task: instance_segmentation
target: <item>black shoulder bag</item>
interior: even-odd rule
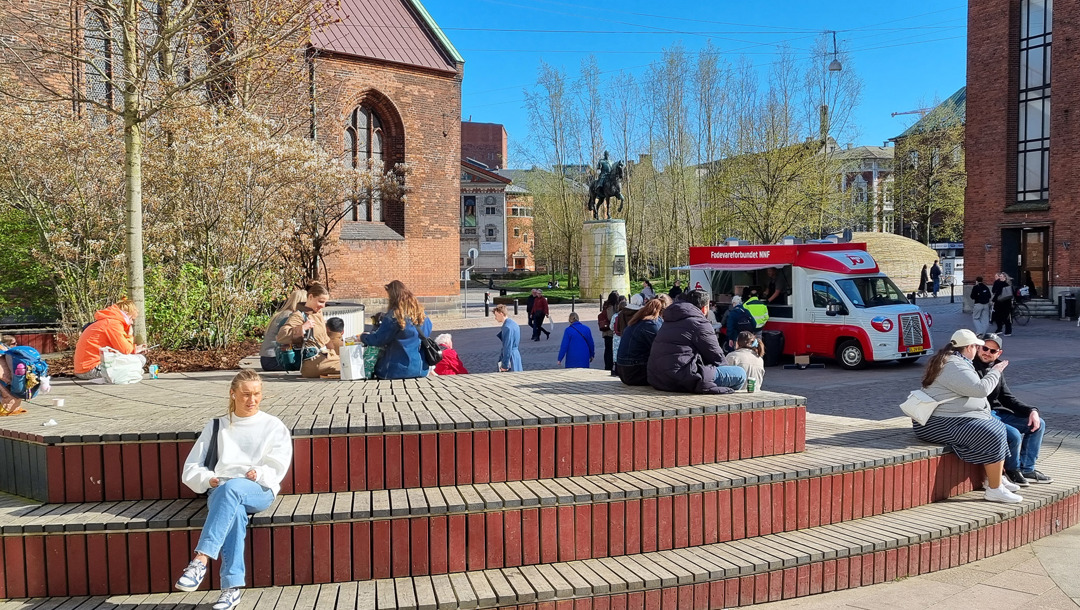
[[[433,367],[443,359],[443,354],[441,349],[435,341],[425,335],[420,326],[416,326],[420,340],[419,350],[423,360],[429,367]]]
[[[212,435],[206,453],[204,460],[204,467],[211,471],[215,470],[218,459],[218,437],[220,422],[218,418],[214,418]]]

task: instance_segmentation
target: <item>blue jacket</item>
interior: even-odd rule
[[[647,364],[652,346],[658,330],[663,324],[662,317],[650,320],[644,320],[628,326],[623,332],[616,359],[616,363],[624,366],[643,365]]]
[[[375,331],[362,334],[361,341],[367,346],[383,346],[385,350],[376,363],[374,373],[380,379],[402,379],[423,377],[428,374],[428,368],[420,353],[420,340],[418,331],[413,322],[407,320],[405,328],[401,329],[393,316],[387,316]],[[425,335],[431,336],[432,324],[429,318],[425,317],[422,329]]]
[[[509,371],[523,371],[521,356],[519,351],[520,335],[520,328],[517,322],[507,317],[502,326],[502,330],[497,335],[502,343],[502,347],[500,355],[500,360],[503,368]]]
[[[749,319],[753,319],[753,314],[742,305],[738,305],[730,309],[728,314],[726,328],[726,338],[731,341],[735,341],[739,335],[738,322],[745,316],[749,316]],[[754,329],[750,332],[755,332],[757,327],[755,320]]]
[[[590,328],[578,321],[573,323],[564,330],[560,349],[557,360],[564,361],[565,368],[589,368],[591,360],[595,357],[595,347]]]

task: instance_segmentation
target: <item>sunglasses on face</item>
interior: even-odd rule
[[[980,351],[988,353],[992,355],[996,355],[1002,351],[1000,349],[996,349],[990,348],[986,346],[980,346]]]

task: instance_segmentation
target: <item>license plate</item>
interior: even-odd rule
[[[916,353],[920,353],[925,351],[925,348],[921,346],[913,346],[908,348],[907,349],[907,353],[911,354]]]

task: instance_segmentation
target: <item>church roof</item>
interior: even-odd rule
[[[341,0],[336,10],[337,20],[312,32],[311,41],[314,47],[321,50],[447,72],[457,72],[457,65],[465,62],[453,45],[428,13],[419,0]]]

